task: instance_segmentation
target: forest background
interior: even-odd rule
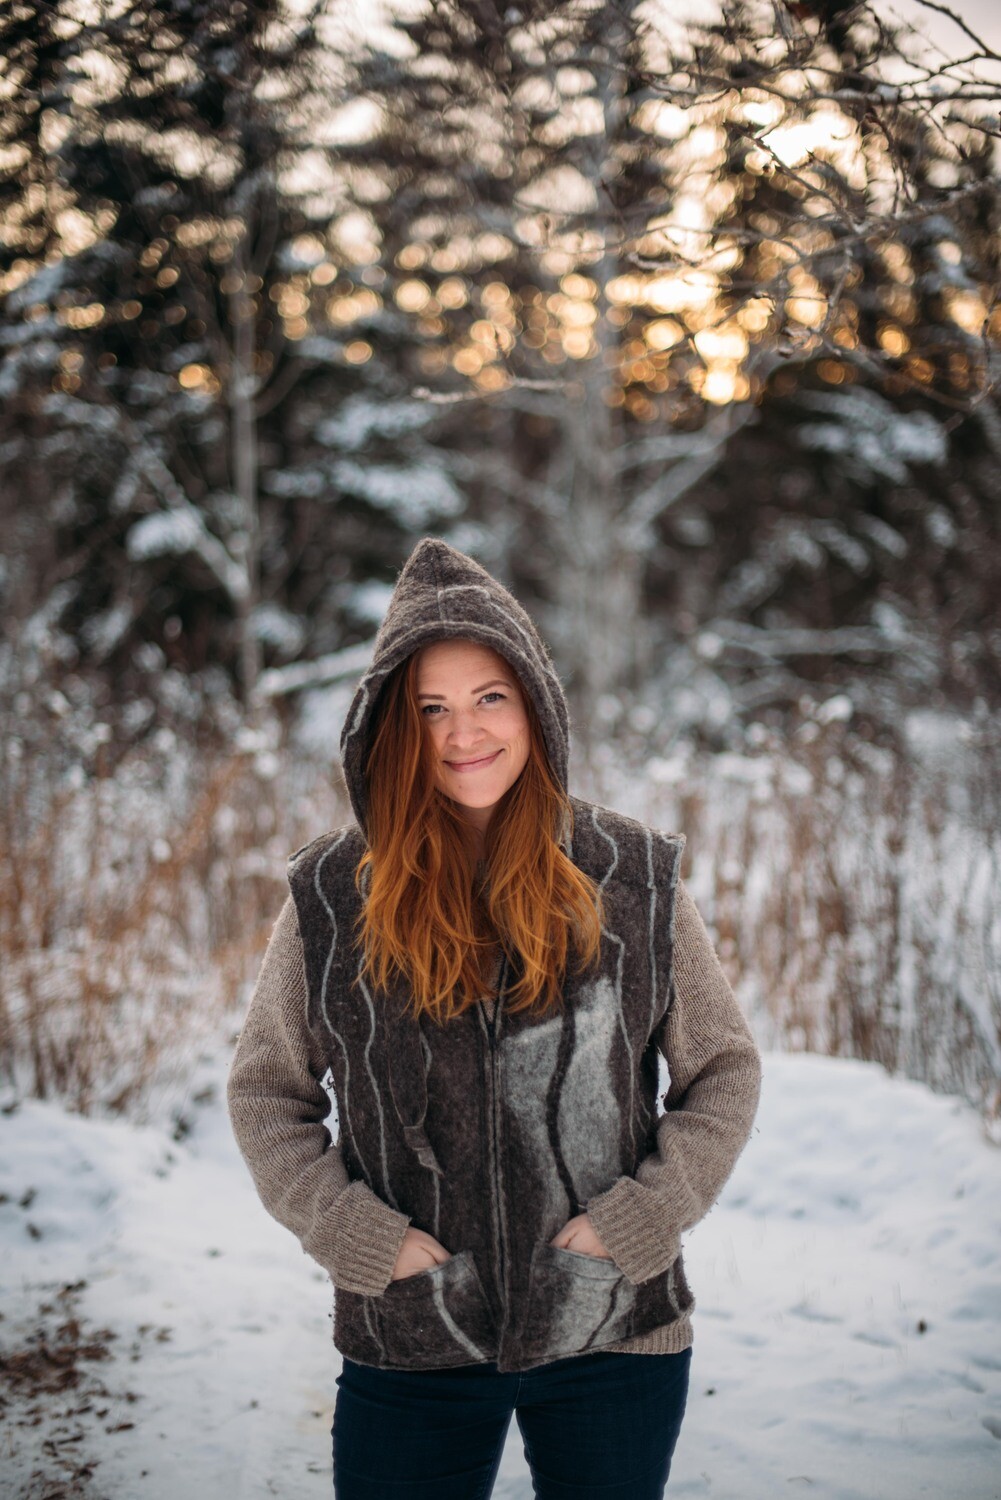
[[[0,348],[0,714],[0,1079],[6,1098],[58,1099],[80,1112],[184,1117],[192,1055],[245,1001],[283,895],[285,854],[348,815],[336,754],[341,721],[401,564],[421,534],[445,536],[508,582],[541,625],[572,703],[575,790],[689,838],[684,872],[762,1045],[865,1058],[971,1100],[1001,1139],[1001,466],[997,25],[982,7],[734,0],[679,21],[677,7],[617,0],[348,7],[333,0],[12,3],[0,14]]]

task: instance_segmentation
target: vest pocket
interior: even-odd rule
[[[532,1249],[524,1337],[526,1355],[534,1359],[559,1358],[626,1337],[636,1298],[636,1289],[612,1260],[554,1247],[546,1241],[538,1241]]]
[[[466,1248],[451,1255],[445,1262],[390,1282],[380,1296],[367,1299],[378,1327],[386,1364],[403,1368],[458,1365],[496,1358],[497,1348],[496,1329],[473,1253]]]

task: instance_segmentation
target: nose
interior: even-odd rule
[[[475,747],[483,742],[483,735],[477,723],[475,709],[457,710],[453,712],[446,742],[447,746],[457,749],[464,749],[471,746]]]

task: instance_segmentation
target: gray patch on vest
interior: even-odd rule
[[[617,1145],[622,1125],[622,1111],[616,1096],[612,1071],[613,1046],[620,1019],[615,986],[607,977],[580,988],[574,1009],[575,1045],[560,1091],[557,1126],[562,1152],[580,1203],[611,1186],[618,1173]],[[504,1040],[505,1103],[515,1118],[538,1163],[553,1163],[546,1123],[546,1099],[556,1066],[562,1017],[555,1013],[537,1024],[507,1035]],[[552,1195],[547,1207],[552,1216],[559,1216],[568,1205],[554,1169],[550,1181]],[[602,1157],[602,1145],[607,1148],[608,1156]]]
[[[590,1197],[611,1186],[618,1173],[617,1144],[621,1141],[622,1109],[616,1095],[612,1066],[614,1039],[619,1028],[620,1012],[615,985],[605,977],[581,988],[574,1011],[575,1044],[560,1094],[557,1127],[566,1165],[572,1174],[579,1202],[585,1203]]]

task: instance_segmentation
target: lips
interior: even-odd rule
[[[471,772],[486,767],[494,762],[501,752],[500,749],[488,756],[464,762],[445,761],[445,763],[451,769],[458,772]]]

